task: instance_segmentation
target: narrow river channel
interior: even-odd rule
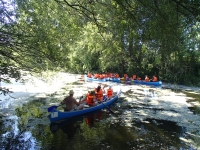
[[[99,83],[97,82],[84,82],[80,75],[76,75],[66,74],[63,79],[57,78],[53,80],[50,86],[41,82],[40,86],[34,84],[30,85],[21,84],[9,85],[10,87],[18,89],[18,91],[6,96],[1,95],[0,108],[0,129],[1,136],[0,145],[0,149],[5,150],[68,150],[124,150],[132,150],[136,149],[153,150],[157,149],[164,150],[173,150],[200,149],[200,92],[198,88],[192,88],[188,87],[180,88],[180,86],[173,88],[166,83],[161,87],[154,87],[132,84],[132,85],[108,82],[100,83],[104,86],[121,87],[122,93],[116,102],[110,107],[114,113],[113,115],[106,109],[73,119],[50,123],[48,116],[47,108],[53,105],[58,105],[67,94],[70,89],[74,90],[77,99],[88,91],[95,88]],[[55,84],[59,82],[63,84],[58,85],[55,90]],[[34,87],[32,91],[28,90],[30,86]],[[23,90],[18,88],[23,86]],[[54,90],[49,88],[54,86]],[[63,108],[57,108],[61,110]]]

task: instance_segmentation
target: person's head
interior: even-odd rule
[[[95,91],[91,91],[90,94],[92,96],[96,95],[95,94]]]
[[[97,89],[101,89],[101,85],[99,84],[97,87]]]
[[[69,92],[69,95],[73,95],[74,93],[73,89],[72,91],[71,89]]]
[[[109,90],[110,89],[113,87],[109,86]]]

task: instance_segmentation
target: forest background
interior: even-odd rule
[[[95,73],[113,72],[122,75],[126,73],[131,77],[134,73],[142,77],[156,75],[160,80],[171,83],[200,86],[200,0],[47,0],[0,0],[0,82],[10,82],[10,78],[21,79],[23,72],[25,71],[33,75],[37,75],[43,72],[53,71],[54,72],[62,71],[70,73],[77,73],[81,74],[90,72]],[[0,89],[4,94],[9,91],[2,86]]]

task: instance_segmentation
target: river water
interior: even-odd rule
[[[101,84],[106,87],[110,84],[113,88],[121,86],[122,93],[117,101],[110,107],[115,114],[112,114],[106,109],[80,117],[53,123],[49,122],[47,108],[53,105],[58,105],[67,94],[70,89],[74,90],[77,99],[88,91],[95,88],[100,83],[90,82],[84,82],[80,75],[62,74],[62,76],[56,76],[49,84],[45,80],[35,83],[27,84],[17,83],[5,86],[13,89],[14,93],[5,96],[1,96],[0,107],[0,125],[1,131],[0,149],[21,150],[36,149],[49,150],[81,149],[94,150],[110,150],[153,149],[159,149],[163,150],[168,149],[175,150],[192,149],[200,149],[200,96],[199,89],[175,85],[164,84],[162,87],[154,87],[131,84],[133,85],[107,82]]]

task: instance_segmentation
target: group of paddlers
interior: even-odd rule
[[[123,78],[127,80],[140,80],[142,79],[138,76],[135,75],[137,74],[133,74],[132,78],[129,78],[127,74],[126,75],[125,73]],[[147,76],[149,75],[146,75],[144,80],[142,81],[151,82],[157,82],[158,80],[158,79],[154,74],[153,77],[151,79]]]
[[[90,106],[94,106],[98,104],[98,103],[102,103],[102,102],[107,100],[111,98],[112,98],[113,94],[113,90],[111,86],[110,85],[106,91],[104,87],[102,88],[101,89],[101,85],[97,85],[99,86],[93,90],[89,91],[88,92],[88,93],[80,98],[79,102],[78,103],[74,97],[73,98],[74,92],[75,91],[71,90],[69,92],[69,96],[65,97],[65,99],[60,103],[66,106],[63,107],[65,111],[69,111],[74,110],[75,106],[77,106],[76,109],[81,110],[79,109],[83,109],[86,104]]]
[[[81,100],[83,101],[87,101],[86,102],[89,106],[93,106],[97,104],[99,102],[105,101],[106,99],[110,99],[113,95],[113,90],[110,85],[106,91],[104,87],[102,89],[100,84],[99,86],[98,84],[98,87],[91,91],[88,91],[88,92],[85,96],[84,98],[83,96]]]
[[[92,77],[100,79],[109,78],[119,78],[119,74],[117,73],[110,73],[104,74],[106,73],[101,74],[97,73],[94,74],[88,73],[87,77],[92,78]]]
[[[96,79],[112,78],[120,78],[119,74],[117,73],[110,73],[104,74],[106,73],[101,74],[97,73],[94,74],[88,73],[87,77],[92,78],[92,77]],[[134,74],[130,77],[129,78],[128,74],[124,74],[124,76],[120,79],[129,80],[141,80],[141,77],[140,77],[135,74]],[[149,75],[146,75],[144,81],[149,82],[157,82],[158,80],[158,79],[154,74],[151,80],[148,76]]]

